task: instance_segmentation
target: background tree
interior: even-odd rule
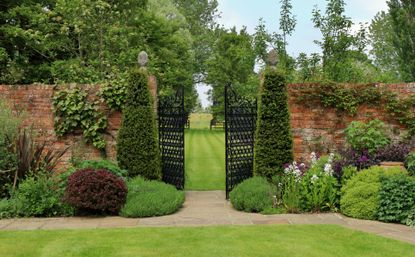
[[[287,40],[287,36],[291,36],[293,32],[295,29],[297,22],[295,17],[292,13],[292,9],[293,7],[291,3],[291,0],[280,0],[281,7],[280,16],[280,23],[279,27],[282,32],[283,43],[285,55],[286,53]]]
[[[397,62],[400,68],[402,79],[405,81],[415,81],[415,2],[412,0],[390,0],[387,2],[389,9],[390,20],[393,33],[393,40],[392,40],[397,56]]]
[[[390,79],[392,81],[398,81],[401,76],[400,67],[398,61],[398,54],[394,46],[393,41],[394,36],[391,17],[388,13],[382,11],[377,14],[373,19],[369,28],[369,35],[370,41],[372,48],[370,51],[371,56],[374,62],[374,65],[380,69],[383,74],[388,73],[386,74]]]
[[[328,79],[337,82],[362,82],[369,73],[373,73],[373,67],[365,53],[365,48],[367,44],[365,27],[362,24],[360,29],[356,34],[352,34],[351,30],[353,23],[351,19],[344,14],[346,5],[344,0],[327,0],[327,7],[324,14],[316,7],[313,11],[313,18],[314,26],[320,30],[322,34],[322,41],[315,41],[322,49],[322,66],[324,74]]]
[[[256,55],[253,46],[253,40],[244,27],[239,33],[234,28],[229,31],[224,29],[218,29],[217,32],[218,37],[214,45],[213,54],[208,61],[207,83],[212,86],[212,90],[210,92],[210,98],[213,102],[212,111],[214,117],[223,120],[224,116],[224,101],[223,97],[224,93],[224,86],[230,82],[236,90],[241,93],[255,91],[258,84],[256,82],[252,83],[253,76],[254,72],[255,59]],[[251,90],[245,87],[254,87],[255,89]]]

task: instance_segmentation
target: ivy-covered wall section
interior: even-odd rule
[[[415,83],[409,84],[377,85],[324,85],[300,84],[288,85],[290,118],[294,143],[294,155],[296,159],[308,156],[311,151],[322,151],[339,146],[343,144],[343,130],[352,120],[367,120],[378,118],[390,125],[393,133],[405,135],[408,130],[415,121],[414,116],[413,100],[415,96]],[[53,100],[60,92],[65,92],[74,88],[79,88],[88,92],[88,100],[87,109],[98,107],[101,113],[105,114],[106,128],[97,130],[105,143],[104,151],[109,158],[116,159],[116,139],[118,130],[121,124],[121,113],[117,111],[111,111],[104,101],[94,102],[102,98],[100,85],[59,85],[59,86],[36,84],[21,86],[0,85],[0,98],[6,99],[14,109],[27,111],[25,125],[33,125],[40,140],[47,140],[59,148],[75,145],[65,155],[61,162],[63,166],[68,163],[72,155],[77,157],[94,158],[100,157],[103,151],[89,143],[83,143],[85,140],[84,129],[79,128],[60,136],[55,129],[55,120]],[[392,92],[396,97],[379,97],[377,92]],[[155,93],[154,87],[151,93]],[[118,101],[113,97],[114,102]]]

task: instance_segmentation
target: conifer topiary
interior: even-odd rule
[[[161,179],[161,162],[160,153],[157,140],[157,133],[155,117],[153,109],[151,94],[148,88],[148,77],[145,71],[137,69],[133,69],[128,76],[128,82],[126,100],[123,110],[122,125],[119,131],[117,143],[117,160],[120,168],[128,170],[130,178],[139,175],[148,179]]]
[[[256,136],[254,166],[254,174],[270,178],[275,175],[283,172],[283,165],[292,162],[293,158],[293,142],[290,123],[290,118],[288,106],[288,96],[285,77],[276,70],[270,69],[265,71],[264,81],[261,89],[258,110],[258,114]]]

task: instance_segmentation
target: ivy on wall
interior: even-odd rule
[[[395,93],[384,87],[372,84],[356,85],[345,85],[333,83],[322,83],[324,84],[313,85],[306,88],[300,89],[301,93],[296,99],[298,103],[309,106],[317,104],[326,107],[333,108],[339,112],[354,116],[361,105],[378,106],[383,106],[387,114],[396,120],[400,124],[406,127],[410,136],[415,136],[415,114],[413,110],[415,107],[415,94],[408,97],[401,98]]]
[[[62,136],[73,132],[79,129],[83,129],[83,135],[87,143],[92,143],[96,148],[101,150],[105,149],[106,143],[103,137],[103,134],[107,127],[107,116],[99,110],[99,100],[92,102],[89,101],[87,92],[79,88],[75,88],[73,89],[69,89],[58,92],[53,98],[53,104],[54,108],[53,111],[55,115],[54,123],[55,131],[58,136]]]

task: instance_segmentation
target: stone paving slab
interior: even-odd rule
[[[311,214],[289,214],[267,215],[240,212],[233,209],[229,201],[225,201],[225,191],[219,191],[193,192],[186,192],[186,201],[181,209],[175,214],[159,217],[153,217],[136,219],[117,217],[75,217],[53,218],[38,218],[6,219],[0,220],[0,230],[25,230],[74,229],[109,228],[157,227],[176,227],[189,226],[193,227],[202,226],[228,225],[283,224],[332,224],[341,226],[352,229],[370,233],[415,244],[415,229],[404,225],[383,223],[375,221],[361,220],[349,218],[337,213]]]

